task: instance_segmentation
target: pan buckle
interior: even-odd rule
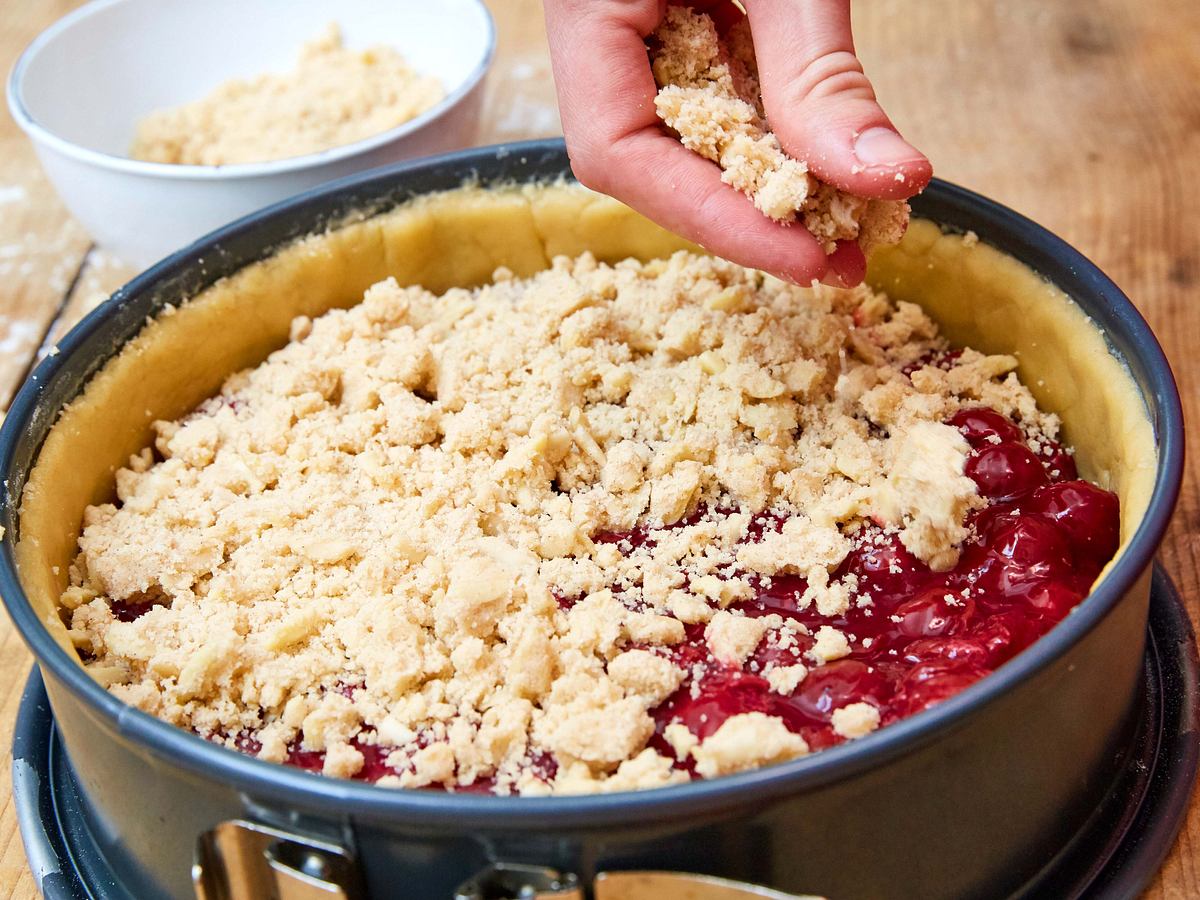
[[[203,834],[198,841],[192,871],[196,900],[362,900],[363,894],[352,856],[341,846],[245,820],[229,820]]]
[[[231,820],[222,823],[199,837],[192,875],[196,900],[366,900],[353,856],[339,844],[245,820]],[[686,897],[690,900],[819,900],[823,898],[785,893],[756,884],[690,873],[655,871],[611,871],[597,873],[589,891],[575,874],[535,865],[495,862],[458,886],[452,900],[622,900],[660,900],[667,897]]]

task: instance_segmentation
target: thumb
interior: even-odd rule
[[[772,130],[787,153],[806,162],[817,178],[858,196],[900,200],[921,191],[932,177],[930,161],[900,136],[879,104],[853,48],[849,0],[748,0],[747,5],[765,110]]]

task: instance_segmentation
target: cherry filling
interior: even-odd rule
[[[364,765],[355,778],[362,781],[374,782],[387,775],[396,775],[396,770],[388,764],[387,758],[392,748],[382,747],[378,745],[364,743],[358,736],[349,741],[353,747],[363,754]],[[322,751],[302,750],[299,741],[294,741],[287,749],[286,764],[318,774],[323,770],[326,754]],[[252,755],[257,755],[262,745],[255,739],[246,735],[240,735],[234,743],[239,751]]]
[[[928,353],[901,369],[902,374],[910,376],[918,370],[926,366],[931,366],[944,371],[948,371],[956,366],[963,353],[962,349],[936,350]],[[861,325],[858,321],[856,316],[856,324]]]
[[[1040,439],[1036,451],[1016,424],[987,407],[961,410],[947,422],[959,429],[972,449],[964,469],[988,504],[969,517],[972,533],[954,569],[936,574],[905,548],[897,535],[872,524],[857,532],[854,548],[834,574],[857,576],[858,598],[869,598],[833,620],[797,606],[806,585],[798,576],[776,577],[737,607],[751,617],[773,613],[798,621],[814,632],[823,625],[833,625],[850,639],[850,655],[811,669],[792,694],[775,693],[759,675],[769,665],[813,664],[804,656],[812,639],[782,651],[763,642],[741,671],[719,663],[704,652],[703,635],[688,631],[687,643],[671,652],[704,656],[704,662],[676,693],[654,711],[660,735],[667,725],[680,721],[701,740],[736,713],[759,711],[778,716],[816,750],[842,741],[831,725],[834,710],[861,701],[877,708],[885,725],[944,701],[991,672],[1045,634],[1085,597],[1093,581],[1117,549],[1120,534],[1116,495],[1078,479],[1072,457],[1059,444]],[[672,752],[661,739],[655,746],[662,752]],[[775,523],[759,521],[758,531]]]
[[[969,516],[971,536],[951,571],[933,572],[904,547],[898,535],[870,523],[853,534],[854,547],[832,576],[856,575],[857,591],[849,609],[839,617],[821,616],[813,606],[799,608],[806,581],[788,574],[756,581],[755,594],[734,607],[751,617],[775,614],[802,624],[808,632],[769,633],[741,667],[721,663],[710,654],[702,624],[687,625],[683,642],[662,650],[688,674],[680,688],[652,711],[657,727],[649,745],[691,772],[691,758],[679,758],[663,734],[668,725],[681,723],[703,741],[736,713],[760,712],[778,717],[815,750],[842,742],[832,723],[835,711],[855,702],[875,706],[884,726],[940,703],[988,674],[1045,634],[1080,602],[1119,544],[1118,500],[1114,494],[1077,478],[1073,459],[1059,444],[1043,439],[1031,443],[1020,427],[991,408],[963,409],[948,420],[972,447],[965,469],[988,504]],[[808,655],[816,629],[831,624],[848,638],[851,650],[846,657],[817,666]],[[387,762],[390,749],[354,741],[365,762],[356,779],[373,781],[398,771]],[[653,544],[653,533],[637,528],[633,532],[593,534],[594,542],[614,544],[625,552]],[[799,665],[809,670],[789,694],[773,690],[766,675],[774,668]],[[782,525],[785,516],[770,511],[753,519],[744,540],[753,541]],[[324,753],[300,750],[298,743],[289,748],[287,763],[316,772],[323,768]],[[528,761],[540,778],[552,780],[558,765],[552,757],[541,753]],[[495,782],[485,778],[461,790],[491,793]],[[239,749],[257,753],[258,744],[249,738],[238,740]],[[576,599],[559,595],[559,606],[568,610]],[[145,609],[118,610],[123,621]],[[675,527],[697,520],[704,511]]]
[[[363,756],[362,768],[353,776],[354,780],[374,783],[387,776],[398,776],[411,765],[394,765],[391,756],[396,747],[366,742],[361,734],[350,739],[349,744]],[[303,749],[301,739],[297,738],[287,746],[284,763],[309,772],[320,774],[324,768],[326,757],[325,751]],[[549,754],[535,750],[526,761],[526,766],[534,776],[546,782],[552,781],[557,773],[557,761]],[[493,794],[497,784],[493,777],[477,778],[469,785],[456,785],[454,790],[461,793]],[[256,757],[262,749],[262,743],[250,734],[242,733],[234,738],[234,749]],[[340,686],[336,689],[350,697],[355,688]],[[418,748],[428,746],[429,740],[424,736],[417,739]],[[224,741],[225,734],[215,734],[210,738]],[[432,789],[445,789],[440,785],[434,785]]]
[[[155,606],[169,603],[165,594],[158,590],[136,592],[131,594],[123,600],[113,600],[110,604],[110,608],[115,618],[119,621],[128,623],[136,620],[148,612]]]

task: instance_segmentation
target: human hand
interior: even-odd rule
[[[861,282],[866,263],[856,243],[844,242],[828,258],[803,226],[778,224],[760,213],[743,194],[721,181],[719,167],[687,149],[664,130],[655,109],[656,86],[643,41],[663,21],[666,0],[545,0],[547,27],[565,137],[574,175],[586,186],[614,196],[665,227],[728,259],[803,284],[815,278],[847,286]],[[767,117],[785,152],[805,162],[816,177],[852,194],[870,198],[904,199],[922,190],[933,174],[928,160],[900,137],[878,103],[853,49],[849,0],[746,0]],[[711,16],[722,31],[743,14],[730,0],[699,0],[688,5]]]

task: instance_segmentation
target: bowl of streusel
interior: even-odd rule
[[[232,219],[322,183],[396,161],[473,145],[486,75],[495,50],[495,25],[481,0],[388,0],[346,0],[333,6],[320,0],[165,2],[158,0],[95,0],[68,14],[37,37],[17,60],[8,80],[7,97],[12,117],[28,135],[47,174],[69,209],[103,248],[131,264],[145,267]]]
[[[15,399],[0,437],[4,494],[0,592],[37,661],[89,826],[135,895],[188,896],[195,882],[213,894],[262,836],[346,863],[361,891],[383,897],[401,883],[416,896],[576,896],[586,882],[602,897],[640,884],[667,898],[680,884],[744,882],[796,896],[999,896],[1036,886],[1124,773],[1140,709],[1151,561],[1173,508],[1183,447],[1178,398],[1161,349],[1129,300],[1085,258],[1031,222],[973,193],[938,181],[916,200],[905,236],[873,250],[863,287],[796,286],[715,258],[571,180],[562,142],[532,142],[407,163],[301,196],[224,228],[135,278],[68,335]]]

